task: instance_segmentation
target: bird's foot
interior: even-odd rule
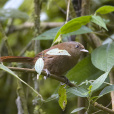
[[[45,78],[43,79],[47,79],[50,75],[50,73],[48,69],[43,69],[43,71],[45,71],[47,75],[43,77]]]
[[[61,81],[61,85],[66,84],[67,86],[70,82],[68,78],[64,76],[60,76],[65,79],[65,83],[62,83]]]

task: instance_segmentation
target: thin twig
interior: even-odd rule
[[[102,106],[102,105],[97,103],[96,101],[93,105],[97,108],[103,110],[105,112],[109,113],[110,114],[114,114],[114,111],[106,107]]]
[[[24,68],[12,67],[7,67],[10,69],[14,71],[25,72],[33,73],[37,74],[35,70],[33,69]],[[66,83],[66,79],[62,77],[57,76],[52,74],[50,74],[49,78],[51,78],[57,80],[61,82]],[[67,86],[68,84],[70,87],[74,87],[76,85],[72,84],[74,83],[68,82]],[[48,75],[44,72],[40,73],[44,76]]]
[[[2,27],[1,22],[0,24],[0,32],[2,33],[3,39],[5,43],[6,47],[8,51],[9,56],[10,55],[13,55],[12,49],[10,47],[7,40],[7,37]],[[2,47],[1,48],[2,50]]]
[[[69,19],[69,14],[70,4],[70,0],[68,0],[67,9],[66,22],[67,23]]]
[[[93,113],[91,114],[95,114],[102,111],[103,110],[99,110]],[[105,107],[109,107],[111,105],[111,101],[110,103]]]

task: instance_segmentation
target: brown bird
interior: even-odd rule
[[[61,43],[57,45],[55,45],[51,47],[50,48],[43,51],[38,54],[33,58],[29,57],[25,57],[13,56],[6,56],[0,57],[0,61],[3,62],[19,62],[23,63],[25,62],[31,64],[33,64],[33,66],[38,59],[39,58],[43,58],[44,62],[44,69],[45,69],[51,73],[52,74],[54,74],[58,76],[62,76],[64,74],[73,67],[75,66],[78,61],[79,58],[82,52],[88,52],[88,50],[85,50],[84,46],[81,44],[77,42],[73,42],[74,41],[70,42],[67,42]],[[45,53],[49,51],[50,50],[54,49],[57,48],[61,50],[65,50],[72,56],[64,55],[50,55]]]

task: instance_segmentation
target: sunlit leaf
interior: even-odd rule
[[[91,29],[85,26],[82,26],[81,28],[73,32],[68,32],[70,33],[64,34],[62,36],[63,38],[66,37],[73,35],[78,35],[87,33],[91,33],[93,31]]]
[[[61,27],[57,27],[49,30],[48,30],[35,38],[32,40],[53,40],[57,33],[57,30],[58,32]],[[92,32],[93,31],[89,28],[85,26],[82,26],[81,28],[73,32],[71,32],[66,34],[62,34],[62,38],[65,38],[67,36],[76,35],[88,33]]]
[[[59,36],[61,34],[65,34],[75,31],[79,29],[84,25],[86,25],[89,21],[90,23],[91,17],[92,16],[82,16],[71,20],[60,28],[55,37],[53,42],[55,42]]]
[[[96,13],[105,14],[109,13],[114,11],[114,7],[112,6],[111,6],[105,5],[107,6],[103,6],[96,10]]]
[[[72,56],[65,50],[60,50],[57,48],[50,50],[47,52],[46,53],[46,54],[53,55],[65,55]]]
[[[108,30],[105,23],[104,23],[103,19],[99,16],[92,16],[92,18],[91,22],[92,22],[102,27],[108,31]]]
[[[59,104],[62,109],[62,110],[66,110],[65,109],[67,102],[67,98],[65,86],[67,85],[63,84],[65,85],[61,85],[58,91],[59,97]]]
[[[114,42],[110,44],[106,44],[101,46],[97,48],[92,52],[92,56],[91,59],[94,66],[101,70],[106,71],[106,72],[111,70],[111,69],[114,65]]]

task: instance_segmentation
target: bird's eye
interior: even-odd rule
[[[76,45],[76,48],[79,48],[79,45]]]

